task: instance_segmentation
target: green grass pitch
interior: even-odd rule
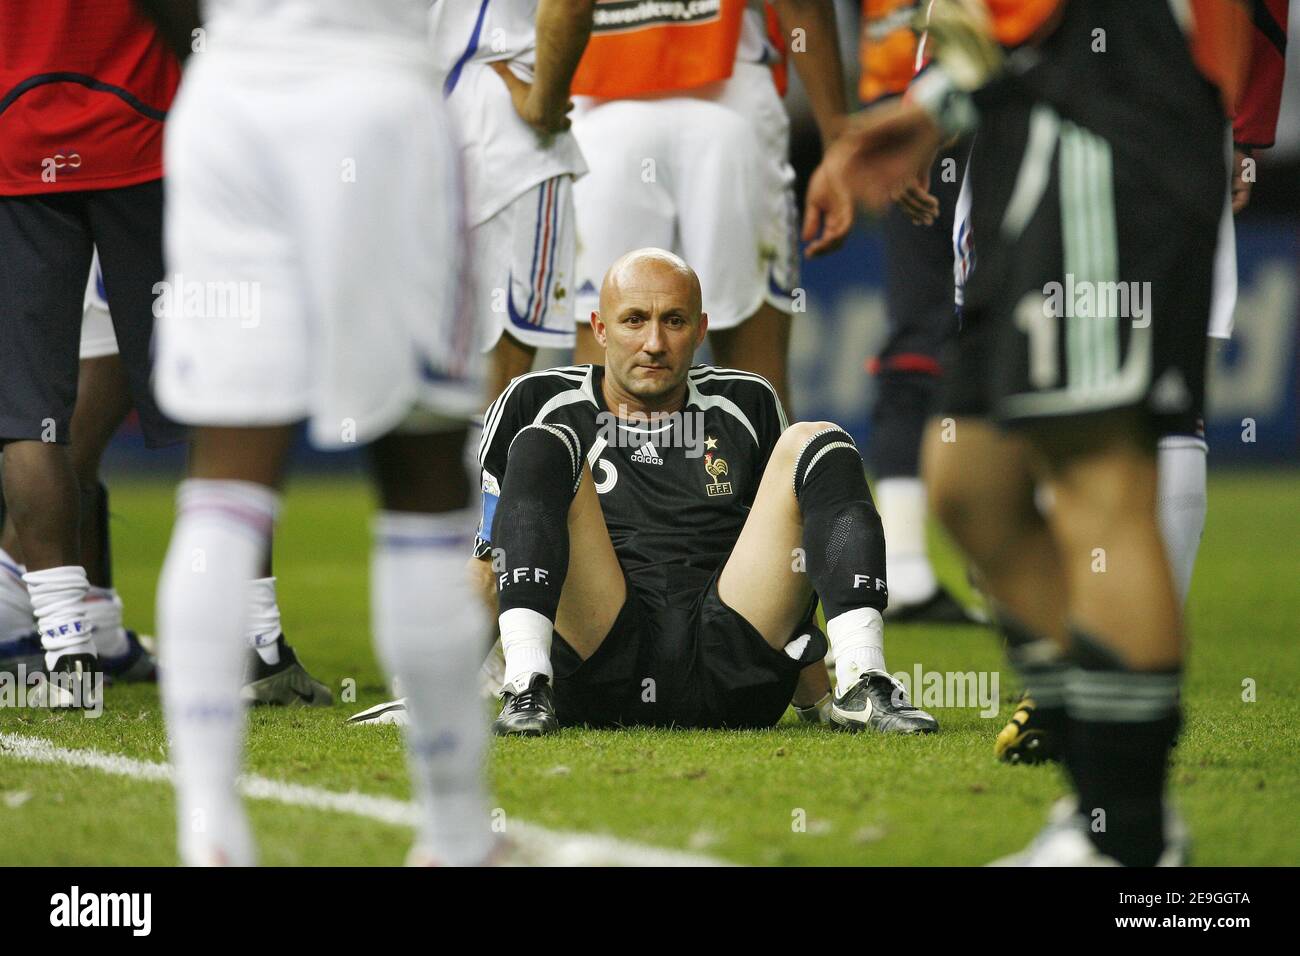
[[[1021,847],[1039,829],[1050,801],[1065,791],[1058,769],[1001,766],[992,757],[992,738],[1009,714],[1016,688],[991,634],[982,628],[887,627],[889,666],[898,671],[1000,671],[1002,706],[996,718],[982,718],[975,707],[937,709],[942,733],[923,740],[852,736],[798,724],[789,713],[780,727],[766,732],[566,731],[554,738],[494,741],[490,766],[495,802],[505,816],[551,828],[595,833],[752,864],[978,864]],[[1208,523],[1190,605],[1192,646],[1186,693],[1186,724],[1172,773],[1174,793],[1194,833],[1194,862],[1205,865],[1300,864],[1300,634],[1300,472],[1213,475]],[[366,603],[369,495],[360,480],[304,477],[292,485],[274,555],[287,634],[311,671],[338,691],[354,680],[357,699],[320,710],[257,711],[250,716],[249,770],[287,783],[400,798],[408,792],[398,730],[345,727],[346,716],[387,696],[370,644]],[[19,760],[0,746],[0,865],[154,865],[174,862],[172,796],[165,784]],[[403,827],[327,811],[251,800],[250,811],[266,864],[399,864],[411,836]],[[166,759],[156,687],[111,688],[106,711],[100,719],[0,708],[0,732],[150,761]],[[172,492],[162,484],[121,482],[112,487],[116,582],[126,604],[128,625],[151,634],[157,573],[172,520]],[[944,575],[960,580],[958,564],[945,552]]]

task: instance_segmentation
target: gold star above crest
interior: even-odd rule
[[[705,445],[707,450],[716,450],[718,439],[707,435]]]

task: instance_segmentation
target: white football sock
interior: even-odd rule
[[[843,612],[827,621],[827,635],[834,654],[836,670],[837,696],[841,696],[849,689],[868,671],[887,672],[883,647],[883,618],[876,609],[863,607]]]
[[[10,640],[35,631],[35,617],[27,587],[23,579],[25,568],[0,548],[0,641]]]
[[[245,723],[240,693],[247,644],[243,639],[247,584],[261,568],[279,507],[278,493],[250,482],[189,479],[178,490],[178,515],[159,583],[157,618],[160,642],[160,681],[176,782],[179,850],[182,862],[189,865],[252,865],[256,853],[237,788]]]
[[[1203,440],[1190,436],[1165,436],[1158,443],[1158,518],[1180,604],[1186,603],[1207,512],[1206,469],[1207,448]]]
[[[522,689],[529,675],[537,673],[545,674],[549,678],[553,677],[550,653],[554,624],[541,614],[528,608],[509,608],[499,615],[499,627],[500,639],[505,661],[505,684],[515,684]]]
[[[893,477],[876,481],[874,488],[874,500],[882,521],[886,544],[886,569],[891,609],[923,603],[936,593],[938,582],[928,556],[926,540],[926,496],[924,484],[919,478]]]
[[[422,855],[446,865],[475,865],[487,859],[493,845],[483,767],[488,736],[485,715],[475,680],[489,636],[489,617],[470,585],[467,569],[477,515],[467,509],[437,515],[381,511],[373,522],[371,589],[373,628],[380,659],[405,692],[410,722],[407,729],[408,757],[413,790],[422,812],[417,843]]]
[[[126,653],[130,647],[123,624],[123,606],[120,598],[115,589],[90,586],[86,598],[86,619],[94,625],[93,639],[97,655],[105,657],[117,657]]]
[[[63,566],[54,568],[24,573],[23,578],[27,586],[44,650],[47,668],[52,668],[60,657],[70,654],[95,654],[92,625],[86,619],[86,597],[89,587],[84,569],[80,566]]]
[[[280,660],[278,639],[282,633],[280,612],[276,594],[276,577],[254,579],[248,583],[246,594],[247,606],[246,634],[249,643],[267,665],[277,665]]]

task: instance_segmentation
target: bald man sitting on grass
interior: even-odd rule
[[[793,702],[801,717],[847,730],[911,734],[937,731],[934,717],[914,707],[885,669],[882,612],[887,602],[884,535],[865,480],[863,462],[848,433],[830,422],[789,423],[770,383],[753,373],[691,364],[709,328],[696,275],[679,257],[660,249],[642,249],[624,255],[608,271],[590,324],[606,363],[547,369],[515,378],[487,411],[481,447],[483,511],[472,568],[497,612],[506,667],[496,734],[537,736],[568,726],[772,727]],[[400,701],[358,714],[356,722],[400,722]],[[824,663],[828,637],[835,654],[838,692],[833,695]],[[819,596],[827,619],[826,637],[812,621]]]

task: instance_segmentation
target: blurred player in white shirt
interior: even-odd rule
[[[569,85],[590,33],[593,0],[461,0],[435,4],[433,30],[441,91],[462,137],[462,164],[467,176],[467,212],[473,273],[469,305],[481,331],[481,347],[490,354],[486,395],[498,395],[511,379],[530,370],[537,348],[571,348],[574,340],[572,310],[574,243],[573,181],[587,170],[569,125]]]
[[[151,640],[124,626],[124,604],[114,586],[108,488],[99,478],[103,452],[134,408],[96,253],[84,296],[77,398],[73,413],[69,452],[81,492],[81,555],[90,586],[86,599],[86,615],[93,627],[93,638],[99,664],[110,682],[154,681],[157,673]],[[244,699],[253,704],[289,706],[329,706],[334,702],[329,688],[308,673],[285,638],[269,554],[261,576],[249,582]],[[6,514],[0,537],[0,671],[24,662],[30,671],[44,666],[31,600],[22,581],[21,547],[11,517]]]
[[[191,476],[179,491],[179,513],[159,587],[158,615],[164,704],[176,773],[181,858],[190,864],[253,863],[252,838],[236,788],[244,724],[239,699],[243,589],[259,572],[275,519],[294,423],[306,420],[313,443],[326,449],[369,443],[381,505],[373,526],[371,603],[379,657],[409,692],[411,782],[422,811],[413,863],[482,863],[494,851],[481,768],[487,733],[472,679],[482,658],[487,623],[462,574],[475,522],[463,462],[464,416],[481,405],[480,389],[467,375],[474,331],[454,299],[465,274],[456,148],[439,100],[428,36],[428,0],[214,0],[206,5],[206,52],[190,60],[168,127],[166,237],[169,280],[176,284],[159,320],[156,391],[171,415],[193,427]],[[202,298],[225,289],[224,308]]]

